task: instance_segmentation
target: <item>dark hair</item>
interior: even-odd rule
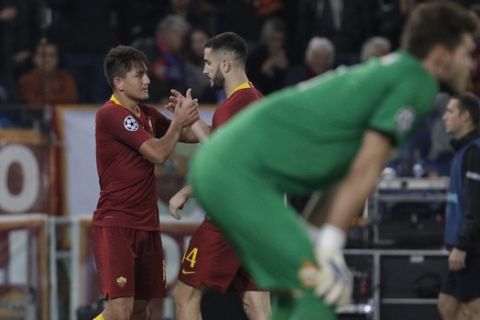
[[[424,59],[436,44],[444,44],[446,48],[453,51],[460,43],[465,33],[474,33],[477,29],[477,19],[474,14],[458,4],[447,1],[440,1],[440,0],[421,4],[416,7],[412,12],[409,17],[404,28],[402,36],[402,48],[419,59]]]
[[[288,29],[286,24],[283,19],[277,18],[268,18],[270,19],[266,20],[262,27],[260,35],[261,42],[265,43],[272,33],[281,33],[286,36]]]
[[[143,66],[148,66],[148,60],[143,52],[135,48],[128,46],[120,45],[110,49],[104,60],[104,73],[107,81],[111,88],[114,89],[113,80],[114,77],[119,77],[123,78],[132,68],[138,65]]]
[[[58,44],[50,41],[45,40],[47,39],[43,39],[38,42],[37,43],[35,47],[35,52],[42,48],[44,48],[48,46],[53,46],[58,52],[59,48]]]
[[[222,50],[228,51],[234,53],[236,59],[244,66],[245,66],[247,58],[247,46],[245,41],[242,37],[237,34],[233,32],[226,32],[217,35],[209,39],[205,44],[205,48],[211,48],[213,51]]]
[[[477,96],[471,93],[466,93],[461,95],[458,98],[459,103],[458,104],[461,113],[462,112],[467,111],[469,114],[475,127],[476,126],[480,123],[480,102]]]
[[[193,35],[194,34],[198,32],[206,35],[207,40],[210,36],[207,30],[201,27],[195,27],[191,29],[190,29],[188,33],[186,34],[184,44],[184,54],[187,60],[192,61],[197,64],[203,64],[203,51],[201,57],[196,56],[194,52],[193,53],[192,42],[191,40]]]

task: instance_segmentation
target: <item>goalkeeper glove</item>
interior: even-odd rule
[[[317,273],[315,281],[316,282],[314,290],[316,295],[324,297],[325,304],[334,305],[340,307],[349,303],[352,292],[352,288],[353,282],[351,273],[346,265],[342,250],[346,241],[346,236],[344,231],[335,226],[326,224],[328,225],[323,226],[316,241],[315,248],[315,253],[317,261],[319,265],[319,270]]]

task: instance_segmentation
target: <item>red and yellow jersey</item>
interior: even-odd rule
[[[160,137],[164,135],[170,125],[170,120],[165,117],[152,107],[145,105],[140,105],[140,117],[136,116],[127,109],[122,107],[113,99],[108,101],[97,111],[95,135],[96,143],[96,158],[100,187],[100,195],[96,209],[94,213],[92,224],[107,227],[125,227],[146,230],[159,230],[159,225],[154,170],[154,165],[140,154],[139,149],[143,142],[153,137]]]
[[[243,83],[233,90],[233,91],[225,101],[217,107],[214,113],[212,121],[212,129],[216,129],[227,121],[238,112],[247,106],[254,101],[259,99],[263,97],[261,93],[249,83]]]

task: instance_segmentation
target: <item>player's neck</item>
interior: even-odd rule
[[[462,139],[463,138],[472,133],[475,129],[476,128],[472,125],[464,125],[463,127],[459,128],[458,132],[453,133],[454,138],[458,140]]]
[[[228,76],[230,77],[225,77],[225,82],[224,89],[227,96],[230,96],[233,91],[241,84],[249,81],[244,71],[238,72],[232,72],[232,74]]]
[[[115,99],[119,102],[121,106],[129,110],[136,115],[140,114],[139,113],[139,109],[137,101],[131,99],[121,92],[116,91],[113,95],[114,95]]]

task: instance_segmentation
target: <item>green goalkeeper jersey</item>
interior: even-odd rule
[[[254,107],[248,108],[215,134],[205,146],[203,151],[211,153],[228,162],[234,169],[236,161],[253,170],[281,190],[294,194],[300,194],[324,188],[344,175],[360,146],[365,131],[370,129],[383,133],[392,139],[392,143],[398,146],[402,145],[425,113],[430,109],[438,89],[437,82],[422,66],[418,60],[406,53],[400,51],[378,59],[373,59],[368,63],[348,68],[339,68],[329,73],[275,93],[255,103]]]

